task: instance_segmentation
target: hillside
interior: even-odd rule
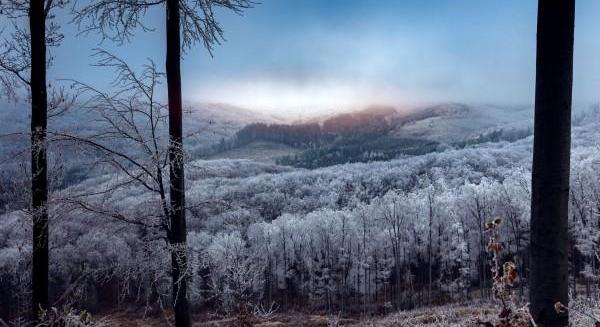
[[[208,159],[247,159],[262,162],[276,163],[284,157],[293,156],[302,152],[298,149],[278,142],[260,141],[254,141],[240,147],[235,147],[209,156]]]
[[[100,137],[107,127],[107,121],[100,118],[102,113],[91,110],[72,109],[57,116],[50,116],[48,126],[49,147],[48,158],[51,169],[50,188],[61,189],[107,172],[114,168],[104,164],[102,170],[95,169],[100,157],[95,153],[84,150],[73,142],[65,142],[63,137],[58,137],[57,134],[67,134],[97,140],[101,139],[115,150],[133,158],[140,156],[139,148],[132,148],[117,138],[108,139]],[[252,122],[275,123],[281,122],[278,118],[245,109],[223,104],[195,104],[185,105],[184,122],[184,132],[186,136],[184,145],[189,161],[209,156],[213,153],[213,147],[223,140],[230,138],[242,127]],[[30,108],[25,104],[4,103],[0,112],[0,167],[0,194],[11,194],[16,189],[24,188],[28,181],[29,149],[30,145],[29,134],[30,125],[29,118]],[[167,128],[166,119],[162,119],[158,125],[158,142],[167,142]],[[0,198],[0,212],[7,210],[4,196]],[[14,206],[18,207],[25,204],[11,200]]]
[[[268,160],[297,167],[314,168],[344,163],[388,160],[404,156],[419,155],[448,148],[453,148],[487,142],[512,141],[531,135],[531,109],[526,107],[475,106],[462,104],[441,104],[433,106],[400,111],[388,106],[372,106],[359,110],[326,116],[289,124],[257,123],[247,125],[236,133],[234,137],[221,143],[215,150],[225,157],[250,159],[259,157],[266,161],[265,156],[270,156],[269,152],[256,153],[263,148],[255,143],[268,142],[272,148],[279,146],[288,150],[274,151]],[[283,155],[287,151],[291,154]]]
[[[209,149],[211,145],[218,143],[221,139],[230,137],[238,130],[249,123],[282,123],[282,119],[277,117],[246,109],[225,104],[199,103],[190,103],[184,105],[184,131],[188,137],[185,144],[189,152],[196,153]],[[59,116],[49,117],[49,130],[74,133],[85,131],[95,131],[101,126],[97,113],[91,111],[77,110],[73,109],[65,112]],[[26,104],[0,103],[0,127],[1,135],[16,133],[29,133],[29,114],[31,109]],[[0,138],[0,153],[5,154],[8,149],[17,148],[23,145],[27,145],[28,137],[15,138],[18,142],[3,142]]]
[[[507,107],[483,105],[448,104],[439,105],[417,109],[415,113],[404,116],[397,117],[395,125],[391,134],[400,137],[422,138],[435,141],[451,143],[473,139],[491,130],[505,129],[526,129],[532,125],[533,111],[531,107]]]

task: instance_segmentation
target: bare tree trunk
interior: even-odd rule
[[[538,5],[536,90],[534,141],[532,176],[531,227],[531,282],[530,297],[532,314],[537,323],[547,327],[568,326],[568,314],[557,315],[552,306],[557,300],[568,306],[568,214],[570,159],[571,107],[572,93],[573,51],[575,0],[539,0]]]
[[[478,218],[480,246],[479,247],[479,256],[481,272],[480,273],[480,291],[482,300],[486,298],[487,293],[485,288],[487,276],[486,271],[486,258],[487,260],[485,249],[485,242],[483,230],[483,218]]]
[[[575,300],[578,296],[577,291],[577,280],[579,268],[579,259],[576,248],[572,242],[571,247],[571,255],[572,265],[571,272],[573,276],[572,281],[572,296]]]
[[[428,305],[431,306],[432,302],[432,243],[431,245],[432,239],[432,218],[430,213],[429,227],[428,246]]]
[[[434,202],[433,194],[429,193],[428,196],[429,213],[428,230],[428,305],[431,306],[432,302],[432,231],[434,214],[433,207],[433,200]]]
[[[168,234],[168,239],[171,247],[172,263],[172,298],[175,316],[175,326],[180,327],[190,327],[189,305],[187,298],[187,279],[186,272],[187,266],[186,241],[185,195],[182,132],[182,102],[180,64],[181,56],[180,23],[179,0],[166,0],[166,40],[167,44],[166,63],[166,70],[168,89],[169,126],[170,205],[170,224]]]
[[[48,246],[48,217],[47,204],[48,194],[46,140],[47,118],[46,60],[45,12],[44,5],[45,1],[39,0],[30,0],[29,16],[31,45],[31,101],[32,105],[31,120],[31,138],[32,204],[33,231],[32,256],[32,319],[37,320],[40,309],[48,309],[48,267],[49,263]]]

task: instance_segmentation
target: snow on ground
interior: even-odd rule
[[[362,318],[358,316],[354,317],[341,317],[336,315],[295,313],[277,313],[265,318],[231,316],[227,317],[205,315],[192,318],[194,327],[235,327],[246,326],[269,327],[281,326],[300,327],[323,327],[346,326],[357,327],[361,326],[384,327],[443,327],[452,327],[475,326],[477,319],[486,320],[497,316],[499,310],[490,304],[471,303],[460,305],[456,304],[396,312],[383,317]],[[151,318],[141,319],[126,313],[121,312],[106,316],[105,319],[110,319],[115,326],[133,326],[146,327],[162,326],[165,322],[164,318]]]
[[[336,315],[300,313],[296,312],[276,313],[263,318],[234,316],[228,317],[205,315],[192,317],[194,327],[238,327],[242,326],[275,327],[287,326],[294,327],[335,327],[340,326],[357,327],[361,326],[370,327],[455,327],[482,326],[477,321],[496,321],[500,308],[492,302],[473,301],[468,303],[443,305],[396,312],[385,316],[365,318],[360,316],[350,317],[341,317]],[[596,326],[592,316],[600,318],[600,294],[570,300],[571,313],[570,318],[571,326],[578,327]],[[139,319],[127,313],[121,312],[104,317],[116,326],[131,326],[148,327],[163,326],[165,322],[164,318]]]

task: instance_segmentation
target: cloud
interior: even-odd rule
[[[297,116],[306,116],[324,112],[341,111],[373,104],[404,104],[414,100],[402,91],[391,86],[385,86],[357,81],[326,79],[312,79],[300,81],[291,79],[261,77],[252,79],[232,81],[224,81],[220,83],[199,87],[198,91],[194,93],[194,100],[209,102],[224,102],[239,106],[267,112]]]

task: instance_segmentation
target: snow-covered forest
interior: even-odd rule
[[[187,165],[189,287],[190,302],[195,306],[231,313],[248,304],[268,306],[274,303],[282,310],[306,308],[336,312],[381,313],[490,296],[489,260],[483,226],[486,221],[500,216],[506,222],[501,230],[507,246],[506,255],[518,264],[520,277],[519,292],[524,292],[526,287],[529,235],[530,174],[532,137],[512,142],[485,143],[475,146],[382,162],[346,164],[312,170],[293,168],[244,160],[192,160]],[[156,224],[161,211],[160,196],[120,170],[107,167],[115,162],[99,159],[87,179],[52,193],[50,206],[52,262],[50,271],[52,292],[95,311],[132,303],[157,308],[169,301],[168,249]],[[599,164],[600,112],[590,109],[578,114],[574,122],[569,224],[572,291],[585,295],[594,292],[598,273],[600,186]],[[5,208],[14,208],[2,215],[0,227],[3,243],[0,251],[3,297],[2,307],[9,312],[17,312],[27,305],[29,281],[24,273],[29,263],[31,226],[26,213],[13,207],[26,201],[25,189],[18,184],[3,190]],[[21,178],[13,175],[4,179],[20,182]]]
[[[0,0],[0,327],[209,326],[431,326],[540,327],[600,326],[600,116],[596,25],[600,4],[582,1],[575,30],[575,0],[516,1],[443,3],[342,1],[164,0]]]

